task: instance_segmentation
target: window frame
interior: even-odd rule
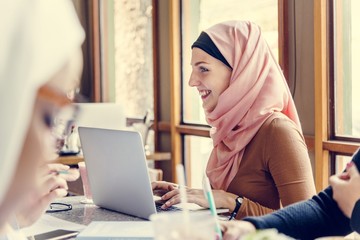
[[[315,89],[315,181],[317,190],[319,191],[328,186],[328,179],[330,175],[335,173],[336,156],[339,155],[351,156],[360,146],[360,139],[356,138],[340,136],[336,136],[335,131],[336,120],[335,115],[335,77],[336,77],[334,45],[335,41],[334,26],[334,1],[320,0],[314,2],[314,39]]]

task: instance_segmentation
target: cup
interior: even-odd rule
[[[207,240],[216,239],[215,224],[215,220],[213,216],[208,212],[193,212],[189,213],[186,218],[183,212],[164,212],[162,213],[154,214],[149,217],[153,224],[154,234],[154,240],[180,240],[184,239],[191,240]]]
[[[89,182],[88,180],[88,176],[86,168],[86,166],[85,162],[79,162],[78,165],[81,178],[83,186],[84,196],[85,198],[79,202],[86,204],[89,203],[93,203],[92,198],[92,194],[90,188]]]

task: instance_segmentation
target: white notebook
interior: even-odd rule
[[[109,239],[113,240],[138,239],[151,240],[154,236],[152,222],[148,221],[93,221],[78,235],[76,239],[83,240],[96,240]]]

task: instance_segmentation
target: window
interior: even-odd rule
[[[185,159],[190,162],[186,162],[185,165],[188,166],[187,176],[188,186],[195,188],[202,188],[202,183],[203,173],[205,172],[207,163],[211,152],[212,146],[212,140],[209,138],[195,136],[187,135],[185,138]],[[195,159],[197,161],[190,161],[188,160]]]
[[[347,162],[351,160],[350,156],[356,148],[356,144],[350,149],[346,149],[345,147],[356,142],[360,142],[360,109],[357,103],[360,103],[360,95],[356,91],[360,86],[360,70],[357,66],[360,59],[359,55],[360,51],[360,30],[353,26],[360,20],[360,16],[356,13],[360,10],[360,1],[352,0],[342,1],[334,0],[330,2],[330,18],[329,31],[331,34],[329,41],[330,50],[329,55],[331,56],[329,64],[331,66],[329,75],[330,93],[331,98],[330,105],[329,117],[331,125],[329,142],[338,141],[333,144],[337,149],[330,149],[330,157],[331,161],[330,170],[330,174],[338,173],[344,170]]]
[[[152,0],[131,1],[121,0],[100,1],[100,18],[101,74],[101,81],[102,101],[107,102],[115,102],[123,106],[123,110],[127,119],[132,119],[127,123],[142,122],[145,118],[148,120],[153,120],[154,99],[153,60],[153,22],[152,15],[153,13]],[[151,151],[153,151],[154,141],[153,132],[150,130],[149,135],[143,134],[148,139],[143,139],[148,145]],[[141,130],[143,126],[137,128],[133,125],[136,130]],[[147,121],[147,128],[151,125],[150,121]]]
[[[360,2],[356,0],[339,1],[335,0],[334,3],[333,20],[334,24],[333,35],[333,39],[334,82],[333,90],[334,92],[334,135],[344,137],[360,138],[360,108],[358,104],[360,101],[360,95],[358,91],[360,88],[360,68],[358,67],[360,60],[360,28],[356,27],[356,23],[360,22],[360,16],[358,13],[360,10]]]
[[[181,45],[182,51],[182,99],[181,103],[182,107],[182,130],[189,129],[183,133],[188,135],[183,138],[183,143],[185,154],[184,160],[188,178],[188,184],[193,187],[201,187],[202,174],[206,167],[206,164],[212,149],[212,142],[210,138],[200,137],[195,136],[206,136],[206,133],[199,134],[195,131],[191,132],[191,126],[202,126],[203,132],[207,125],[202,107],[202,102],[196,89],[188,86],[188,80],[192,70],[190,65],[191,55],[191,45],[199,35],[201,31],[219,22],[231,20],[247,20],[252,21],[260,26],[265,37],[275,56],[278,56],[278,0],[223,0],[220,5],[218,0],[183,0],[181,3],[181,34],[182,40]]]
[[[360,139],[359,128],[360,124],[358,103],[360,99],[359,95],[356,91],[359,87],[359,82],[360,72],[358,69],[357,64],[360,47],[360,31],[354,27],[359,19],[357,13],[360,9],[360,4],[355,0],[340,1],[336,0],[327,1],[323,0],[314,2],[315,10],[314,26],[315,42],[314,52],[315,56],[315,145],[316,186],[319,191],[328,185],[328,181],[329,175],[342,171],[352,155],[360,145]]]
[[[335,171],[331,174],[338,174],[342,172],[346,168],[346,164],[350,162],[351,161],[351,157],[347,156],[340,155],[336,155],[335,161],[334,163],[334,167]]]
[[[153,109],[153,70],[152,25],[152,0],[132,1],[118,0],[113,2],[113,10],[114,16],[113,20],[114,28],[113,40],[114,44],[113,55],[115,67],[115,101],[119,103],[123,104],[126,116],[133,117],[143,117],[147,111]]]

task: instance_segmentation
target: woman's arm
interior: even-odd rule
[[[268,214],[274,212],[275,210],[268,208],[256,202],[250,200],[245,197],[243,197],[243,201],[239,210],[238,214],[236,215],[236,219],[240,220],[241,219],[247,216],[260,216]]]
[[[278,191],[282,206],[287,206],[294,203],[311,198],[316,192],[312,172],[310,160],[308,155],[307,148],[302,135],[296,127],[290,120],[283,118],[274,118],[268,126],[266,142],[263,147],[264,156],[263,165],[268,167],[268,170],[272,177],[275,185]],[[252,201],[244,199],[244,204],[242,205],[236,218],[241,219],[247,216],[259,216],[275,211]]]
[[[316,192],[312,170],[307,148],[302,134],[290,120],[279,118],[272,121],[270,132],[270,136],[265,145],[265,152],[268,159],[267,161],[269,169],[279,194],[282,206],[284,207],[293,203],[311,198]]]

